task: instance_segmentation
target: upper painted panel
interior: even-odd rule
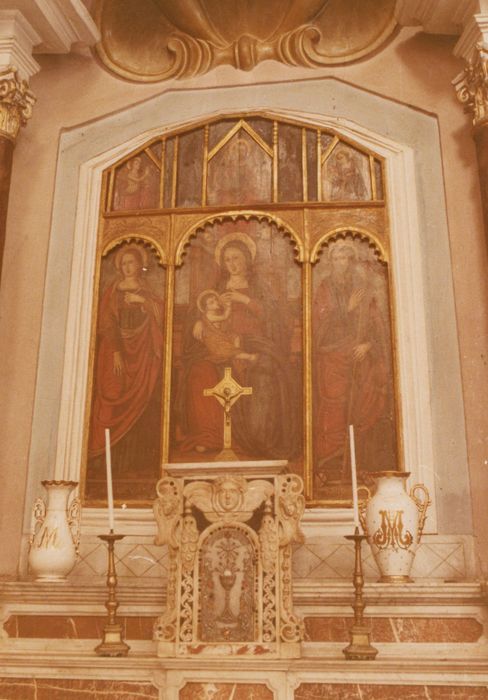
[[[331,132],[296,123],[275,120],[259,116],[236,116],[215,121],[153,140],[112,168],[105,212],[133,212],[151,210],[293,203],[379,202],[383,200],[383,176],[381,160]]]

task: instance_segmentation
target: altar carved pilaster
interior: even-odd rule
[[[35,98],[29,89],[27,81],[20,78],[19,73],[10,66],[0,71],[0,270],[2,265],[5,237],[6,223],[14,145],[21,126],[25,125],[31,116]]]

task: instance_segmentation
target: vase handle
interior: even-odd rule
[[[369,502],[371,498],[371,491],[366,485],[362,485],[357,488],[359,517],[361,525],[365,534],[368,534],[366,528],[366,509]],[[362,491],[366,492],[366,497],[361,498],[360,493]]]
[[[430,495],[428,490],[424,484],[415,484],[410,491],[410,496],[414,501],[417,507],[419,513],[419,517],[417,537],[417,543],[419,543],[427,515],[427,511],[428,507],[431,503]]]
[[[68,509],[67,516],[68,524],[75,549],[76,555],[78,555],[80,542],[81,532],[80,524],[81,516],[81,500],[76,496],[72,501]]]
[[[33,513],[35,521],[33,532],[30,534],[29,544],[32,545],[35,538],[41,527],[44,522],[46,514],[46,507],[45,503],[43,499],[39,497],[35,500],[33,508]]]

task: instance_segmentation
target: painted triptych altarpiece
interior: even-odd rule
[[[151,501],[164,462],[207,462],[218,458],[223,442],[223,407],[205,392],[221,380],[227,367],[239,385],[253,389],[232,406],[232,449],[240,460],[288,459],[290,470],[303,475],[309,504],[338,506],[350,503],[351,487],[348,424],[354,424],[359,481],[366,482],[371,471],[402,468],[398,432],[399,413],[387,207],[382,159],[331,129],[265,114],[241,114],[222,117],[163,133],[104,172],[99,231],[84,458],[83,485],[85,503],[95,505],[105,501],[104,430],[110,428],[115,499],[121,503],[139,506]]]

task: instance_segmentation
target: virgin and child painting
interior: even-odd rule
[[[147,500],[153,496],[155,482],[159,479],[161,455],[160,447],[162,412],[162,391],[164,295],[165,272],[152,249],[141,242],[120,245],[103,258],[101,270],[97,328],[85,492],[85,497],[92,501],[106,498],[105,449],[105,428],[110,429],[114,490],[114,498],[122,500]]]
[[[316,498],[325,499],[350,498],[350,464],[348,440],[348,425],[353,424],[355,428],[357,461],[360,482],[368,471],[397,468],[397,451],[390,313],[389,308],[387,267],[378,260],[373,248],[366,242],[348,236],[330,243],[324,248],[320,260],[314,268],[312,329],[314,345],[313,356],[313,378],[314,489]]]
[[[171,461],[211,461],[223,446],[223,410],[213,396],[204,396],[204,390],[213,388],[224,375],[225,367],[231,368],[233,378],[242,386],[252,388],[252,395],[240,397],[232,407],[232,447],[240,459],[287,459],[299,469],[302,451],[302,354],[301,269],[294,260],[292,245],[272,224],[254,221],[234,223],[230,221],[209,226],[190,243],[183,267],[177,271],[174,328]]]

